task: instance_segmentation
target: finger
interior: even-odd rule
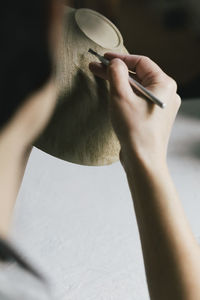
[[[111,93],[112,95],[117,97],[119,99],[129,98],[133,96],[133,91],[129,83],[128,76],[129,78],[128,69],[125,63],[120,59],[113,59],[108,67],[108,79],[110,83]]]
[[[106,67],[100,63],[94,62],[90,63],[89,66],[90,70],[97,76],[110,81],[111,91],[112,94],[116,95],[121,98],[125,96],[125,94],[129,96],[130,96],[130,92],[133,96],[133,92],[128,81],[128,71],[127,66],[122,62],[124,61],[118,59],[118,61],[114,60],[112,60],[109,67]]]
[[[101,78],[107,80],[108,78],[107,69],[108,68],[103,65],[103,64],[95,62],[93,62],[89,64],[89,68],[92,73],[97,76]]]
[[[136,72],[138,78],[142,83],[144,86],[152,85],[163,82],[166,78],[167,76],[161,69],[157,64],[147,57],[143,56],[135,55],[123,55],[112,53],[106,53],[105,56],[107,59],[111,60],[115,58],[119,58],[124,61],[124,62],[130,70],[132,70]]]

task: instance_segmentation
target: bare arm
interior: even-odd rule
[[[12,148],[7,148],[5,144],[2,148],[0,144],[0,205],[0,236],[6,237],[9,231],[10,224],[12,216],[13,209],[16,199],[24,174],[29,155],[31,151],[31,146],[27,151],[23,151],[19,149],[17,144],[13,145],[12,144]]]
[[[54,75],[52,74],[45,84],[38,90],[33,91],[29,97],[23,101],[20,108],[13,115],[4,128],[0,128],[0,236],[6,237],[8,233],[14,204],[21,184],[26,166],[32,147],[33,142],[44,129],[46,126],[54,110],[56,103],[57,95]],[[49,42],[48,46],[52,59],[53,64],[56,63],[57,57],[57,48],[60,42],[62,35],[62,26],[64,9],[62,1],[53,0],[49,5],[50,10],[49,13],[50,18],[48,34]],[[29,26],[27,26],[27,30],[29,30]]]
[[[24,174],[29,155],[31,151],[31,147],[26,147],[23,131],[21,131],[21,126],[16,125],[17,118],[16,118],[10,122],[9,126],[6,126],[0,133],[0,236],[5,237],[8,235],[13,209],[16,199]]]
[[[153,162],[153,169],[150,163],[140,159],[134,159],[130,164],[130,169],[127,174],[130,189],[134,200],[134,204],[143,252],[146,273],[151,299],[173,300],[177,299],[194,300],[200,298],[200,252],[199,247],[191,231],[185,216],[182,206],[171,178],[165,163],[157,162]]]
[[[113,126],[121,144],[121,151],[120,158],[126,173],[134,204],[140,236],[146,273],[151,300],[193,300],[200,299],[200,252],[199,247],[191,231],[175,188],[169,173],[166,161],[167,146],[173,123],[180,105],[180,98],[176,93],[177,87],[174,81],[169,77],[154,63],[146,57],[132,56],[116,56],[121,59],[114,59],[116,54],[109,54],[107,58],[113,59],[107,73],[101,65],[91,64],[91,69],[94,73],[110,81],[111,92],[110,109]],[[127,64],[130,69],[136,70],[138,78],[144,85],[167,104],[166,110],[162,110],[154,105],[143,100],[134,94],[128,82]]]
[[[56,93],[54,81],[50,80],[41,90],[36,92],[28,98],[25,103],[18,111],[6,127],[0,131],[0,236],[6,237],[8,235],[13,209],[22,181],[27,163],[32,147],[32,143],[41,131],[41,130],[47,122],[55,105]]]

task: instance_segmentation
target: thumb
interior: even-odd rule
[[[133,96],[133,91],[130,85],[129,80],[129,76],[128,69],[125,63],[120,59],[116,58],[117,59],[112,59],[108,67],[108,79],[110,83],[110,87],[111,95],[119,100],[123,100],[123,99],[128,97]]]

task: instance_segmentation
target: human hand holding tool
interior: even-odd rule
[[[142,96],[146,99],[151,101],[155,104],[162,108],[165,108],[165,104],[156,97],[148,90],[142,85],[132,77],[130,75],[129,78],[129,82],[132,87]],[[100,61],[103,65],[108,66],[109,66],[110,62],[109,60],[102,56],[98,54],[98,53],[91,49],[90,48],[88,52],[96,56]],[[129,74],[136,75],[137,75],[136,72],[132,71],[133,70],[128,70]]]
[[[177,86],[174,80],[167,75],[152,61],[146,57],[134,55],[120,55],[112,53],[105,54],[106,59],[110,60],[109,66],[106,69],[102,64],[96,63],[90,63],[90,70],[96,75],[109,80],[111,89],[111,96],[110,107],[112,123],[119,140],[122,147],[122,153],[125,148],[131,149],[137,156],[140,155],[151,158],[165,160],[166,156],[168,142],[172,126],[181,103],[180,97],[177,94]],[[166,102],[166,108],[162,111],[158,106],[146,101],[141,101],[141,97],[135,94],[129,83],[129,77],[128,68],[132,70],[136,70],[137,76],[143,86],[155,95]]]

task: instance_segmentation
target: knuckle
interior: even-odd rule
[[[126,96],[128,95],[126,95],[121,87],[118,87],[112,94],[113,98],[119,103],[119,102],[128,103],[130,102],[129,97]]]
[[[115,71],[122,66],[122,63],[120,59],[116,58],[112,60],[109,66],[109,67],[111,71]]]
[[[177,106],[180,107],[182,102],[181,98],[177,93],[176,100]]]
[[[115,100],[115,101],[119,102],[124,101],[124,95],[121,89],[117,88],[119,89],[116,89],[116,90],[112,92],[112,95]]]
[[[119,80],[119,76],[123,76],[124,75],[126,71],[124,63],[119,59],[116,59],[112,60],[109,66],[108,70],[108,74],[115,79],[118,78]],[[127,71],[128,73],[128,70]]]
[[[176,81],[172,78],[168,76],[166,83],[166,87],[174,91],[174,90],[177,91],[177,85]]]
[[[117,88],[111,91],[111,98],[113,98],[114,102],[120,104],[125,105],[130,104],[131,100],[130,101],[130,97],[131,96],[127,95],[126,91],[124,91],[123,87],[119,85]]]
[[[142,59],[144,63],[148,64],[149,62],[153,62],[152,61],[149,57],[145,56],[141,56],[141,61]]]

